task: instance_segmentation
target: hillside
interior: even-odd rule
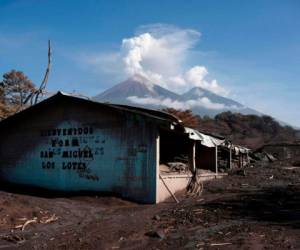
[[[245,115],[240,114],[236,113],[226,112],[216,116],[214,119],[200,119],[200,124],[199,128],[203,130],[224,135],[235,143],[255,148],[259,147],[265,144],[273,143],[286,142],[294,142],[297,140],[296,133],[298,132],[291,127],[287,126],[282,126],[276,121],[271,117],[267,116]]]
[[[173,114],[183,121],[186,126],[190,126],[208,133],[221,135],[227,138],[236,144],[247,146],[251,148],[257,148],[265,144],[286,142],[291,143],[299,140],[299,131],[289,126],[283,126],[273,118],[268,116],[245,115],[237,113],[228,112],[224,112],[215,116],[215,118],[204,116],[203,117],[195,115],[190,111],[180,111],[172,109],[163,110]]]

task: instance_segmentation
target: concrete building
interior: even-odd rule
[[[197,145],[201,147],[201,142],[205,140],[182,126],[177,118],[164,112],[126,106],[100,103],[59,93],[11,117],[0,122],[0,178],[2,182],[61,191],[93,191],[114,193],[126,198],[143,203],[156,203],[164,200],[177,191],[186,187],[194,171],[204,165],[201,161],[201,155],[205,156],[205,152],[197,150]],[[217,171],[204,176],[204,179],[218,177]],[[183,167],[183,170],[179,169],[169,171],[171,166]],[[168,166],[168,172],[161,169],[165,162]],[[218,157],[215,153],[213,157]],[[198,155],[197,151],[202,153]]]

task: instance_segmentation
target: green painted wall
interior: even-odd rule
[[[24,115],[9,125],[2,126],[0,130],[1,141],[0,146],[0,176],[2,180],[14,183],[64,191],[81,191],[85,190],[105,192],[115,192],[122,196],[136,201],[148,203],[155,203],[156,197],[156,145],[155,141],[158,129],[156,121],[142,115],[113,109],[104,106],[100,108],[90,104],[67,101],[63,100],[57,101],[36,109]]]

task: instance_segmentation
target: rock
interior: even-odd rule
[[[196,242],[190,241],[184,246],[184,249],[195,249],[196,247]]]
[[[159,221],[160,220],[160,216],[158,215],[156,215],[151,219]]]
[[[297,160],[292,163],[293,166],[300,167],[300,160]]]
[[[183,235],[177,232],[176,233],[172,233],[169,237],[172,239],[178,239],[183,238]]]
[[[236,171],[236,174],[242,176],[244,176],[245,178],[246,174],[246,171],[243,169],[238,169],[240,170]]]
[[[156,238],[163,239],[165,238],[165,234],[163,230],[158,230],[154,231],[150,231],[145,233],[145,235],[151,237]]]

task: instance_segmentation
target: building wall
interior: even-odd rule
[[[157,202],[162,202],[171,197],[171,193],[174,194],[177,192],[185,190],[191,179],[191,174],[176,174],[172,175],[161,175],[161,176],[158,180],[158,193]]]
[[[161,202],[165,201],[171,197],[172,197],[171,193],[169,192],[172,192],[175,196],[177,192],[181,192],[186,190],[187,187],[191,180],[192,176],[191,174],[175,174],[173,175],[162,175],[160,179],[159,177],[158,184],[158,191],[157,202]],[[198,175],[198,180],[202,182],[222,178],[228,174],[217,174],[213,173],[215,174],[204,174]],[[170,202],[174,202],[173,198]]]
[[[61,100],[45,105],[41,105],[32,111],[22,115],[17,119],[0,128],[0,176],[2,180],[14,183],[41,187],[49,189],[67,191],[82,191],[87,190],[91,191],[112,192],[119,194],[125,197],[139,202],[154,203],[156,199],[156,145],[155,140],[157,132],[157,124],[152,120],[141,115],[117,110],[106,107],[100,108],[85,102],[80,103]]]
[[[216,152],[214,147],[206,147],[198,143],[196,145],[196,166],[197,168],[210,170],[214,172],[215,172],[216,164]]]

